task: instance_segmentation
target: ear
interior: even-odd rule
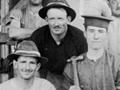
[[[15,60],[13,60],[13,65],[14,69],[17,69],[17,61]]]
[[[41,63],[39,63],[38,62],[36,71],[38,71],[40,68],[41,67]]]
[[[45,17],[46,22],[48,22],[48,17]]]
[[[68,16],[67,18],[70,23],[72,18],[71,17],[71,16]]]
[[[87,31],[85,29],[84,34],[85,39],[87,35]]]

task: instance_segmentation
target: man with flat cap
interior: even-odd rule
[[[46,1],[45,2],[42,9],[39,11],[39,15],[48,22],[48,25],[42,27],[37,30],[32,34],[31,39],[32,40],[36,43],[37,46],[39,51],[40,51],[42,56],[47,57],[49,61],[40,71],[45,73],[40,73],[41,77],[43,77],[45,78],[54,84],[57,90],[62,90],[61,87],[62,83],[64,78],[63,73],[64,68],[67,62],[67,59],[71,58],[72,56],[76,56],[81,54],[87,51],[87,45],[86,40],[82,31],[75,27],[70,25],[70,21],[71,22],[75,19],[76,15],[75,11],[72,8],[71,9],[66,1],[66,0],[43,0],[43,2]]]
[[[47,58],[41,56],[34,42],[32,41],[28,41],[24,40],[26,41],[21,42],[18,46],[15,52],[7,56],[9,57],[7,57],[11,62],[12,63],[13,61],[13,65],[16,72],[16,76],[13,78],[1,84],[0,85],[0,90],[56,90],[54,86],[48,81],[44,79],[40,78],[37,78],[35,75],[35,74],[40,67],[41,66],[42,66],[48,61]]]
[[[108,26],[111,20],[111,19],[101,16],[89,16],[85,15],[83,16],[85,19],[85,24],[84,22],[85,30],[84,35],[85,35],[88,45],[88,51],[82,55],[80,55],[84,57],[76,62],[76,70],[78,79],[78,86],[72,86],[71,85],[71,90],[120,90],[120,67],[118,68],[116,68],[115,61],[116,61],[114,55],[109,52],[106,50],[105,49],[105,41],[107,37],[108,31]],[[72,64],[70,61],[66,66],[64,72],[64,74],[67,78],[68,80],[67,81],[71,82],[72,85],[74,84],[72,83],[75,79],[73,75],[73,65],[74,67],[73,61],[74,61],[78,58],[72,58],[69,60],[72,60]],[[76,88],[74,87],[80,87],[78,88],[74,89]],[[64,88],[67,88],[67,84],[66,87]]]

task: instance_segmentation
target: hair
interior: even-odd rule
[[[84,24],[85,30],[86,31],[87,31],[87,27],[89,26],[85,25]]]

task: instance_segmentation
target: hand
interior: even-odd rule
[[[69,90],[83,90],[78,86],[72,85],[74,86],[70,86]]]

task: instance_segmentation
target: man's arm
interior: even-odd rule
[[[115,82],[116,90],[120,90],[120,66],[119,64],[118,69]]]
[[[32,29],[26,28],[21,28],[21,22],[22,24],[21,20],[24,16],[23,12],[21,11],[23,10],[17,9],[16,9],[12,11],[9,17],[10,18],[10,22],[9,33],[9,37],[12,38],[19,39],[23,39],[28,37],[33,33],[35,29],[31,28]],[[24,13],[25,13],[25,12],[24,11]]]
[[[14,19],[11,21],[11,22],[9,30],[9,36],[10,38],[23,39],[31,36],[31,34],[36,30],[34,29],[21,28],[20,26],[20,22]]]

